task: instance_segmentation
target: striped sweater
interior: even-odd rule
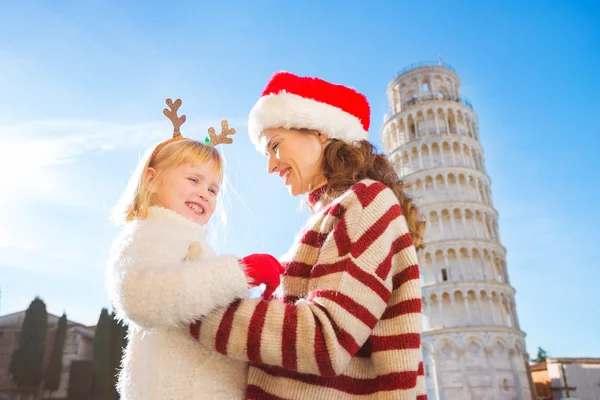
[[[320,205],[318,196],[310,196],[315,212],[281,261],[286,268],[276,299],[269,301],[250,299],[236,301],[227,308],[213,311],[191,328],[192,334],[202,343],[230,357],[250,362],[247,392],[247,399],[426,399],[421,347],[421,294],[417,256],[401,207],[391,189],[377,181],[363,180],[329,203]]]

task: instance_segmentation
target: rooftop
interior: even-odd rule
[[[25,316],[26,310],[15,312],[3,315],[0,315],[0,327],[4,328],[15,327],[20,327],[22,324]],[[67,319],[69,327],[75,327],[85,329],[95,329],[95,325],[91,326],[87,326],[78,322],[68,319]],[[55,325],[60,318],[60,316],[47,312],[49,325]]]
[[[600,358],[579,357],[573,358],[560,358],[548,357],[546,360],[547,363],[551,363],[574,364],[600,364]]]
[[[600,358],[553,358],[549,357],[543,362],[537,363],[530,365],[531,371],[540,371],[547,370],[547,364],[600,364]]]

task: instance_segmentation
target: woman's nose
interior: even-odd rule
[[[275,173],[277,169],[278,165],[278,161],[275,157],[271,156],[269,157],[268,166],[268,173]]]

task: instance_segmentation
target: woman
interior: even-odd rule
[[[389,162],[367,141],[370,111],[366,98],[352,89],[318,79],[302,77],[282,72],[274,75],[249,115],[249,133],[255,146],[268,157],[268,172],[278,174],[293,196],[308,194],[312,215],[281,262],[286,269],[275,297],[269,300],[253,299],[237,301],[227,308],[213,311],[191,327],[191,334],[204,345],[232,358],[250,361],[247,399],[426,399],[421,349],[421,293],[416,249],[421,246],[424,224],[418,220],[418,210],[403,192],[403,185]]]

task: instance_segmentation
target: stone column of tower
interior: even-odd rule
[[[413,184],[409,191],[427,221],[426,248],[420,255],[423,286],[424,333],[423,338],[424,361],[429,400],[532,399],[526,364],[525,335],[520,329],[515,308],[515,291],[509,282],[506,269],[506,252],[498,235],[498,214],[493,205],[490,180],[485,170],[482,146],[479,141],[478,118],[470,102],[459,94],[460,80],[453,68],[446,64],[435,62],[412,65],[403,69],[389,85],[387,93],[392,110],[385,118],[382,135],[385,150],[402,179]]]

